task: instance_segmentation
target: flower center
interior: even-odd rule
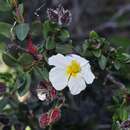
[[[75,60],[72,60],[71,62],[67,67],[66,71],[67,75],[71,76],[75,76],[73,77],[77,76],[77,75],[81,70],[80,64]]]

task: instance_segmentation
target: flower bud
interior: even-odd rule
[[[123,130],[124,129],[130,128],[130,120],[125,120],[127,121],[123,121],[120,126]]]
[[[41,128],[44,128],[49,125],[49,117],[48,113],[45,113],[41,115],[39,119],[39,123]]]
[[[55,89],[52,87],[51,91],[50,89],[50,94],[51,100],[53,100],[57,97],[57,93]]]
[[[60,4],[56,10],[52,9],[48,9],[47,11],[47,15],[49,19],[50,20],[59,24],[60,25],[67,25],[71,22],[72,16],[71,18],[71,14],[69,10],[65,10]]]
[[[50,117],[50,122],[51,124],[56,122],[57,121],[61,118],[61,112],[59,108],[55,108],[51,110]]]

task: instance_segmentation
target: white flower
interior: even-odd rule
[[[61,90],[65,88],[67,86],[69,87],[71,94],[76,95],[80,93],[80,92],[86,88],[86,83],[88,84],[92,84],[93,80],[94,82],[95,77],[91,70],[91,68],[88,60],[85,59],[77,55],[73,54],[65,56],[62,55],[62,54],[58,54],[53,56],[48,59],[48,64],[51,65],[55,66],[54,69],[53,67],[49,73],[49,79],[51,82],[53,86],[56,90]]]

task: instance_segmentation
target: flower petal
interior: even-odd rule
[[[93,80],[94,82],[95,77],[91,70],[90,64],[89,63],[87,64],[84,66],[83,66],[81,71],[82,75],[85,80],[87,84],[92,84]]]
[[[87,60],[86,59],[74,54],[70,54],[72,55],[67,55],[66,57],[70,62],[70,59],[73,60],[79,61],[77,62],[82,66],[90,62]]]
[[[80,93],[80,92],[86,88],[85,80],[79,75],[75,76],[77,77],[70,77],[70,79],[68,83],[68,86],[71,92],[71,94],[76,95]]]
[[[64,68],[67,64],[68,63],[64,55],[60,54],[56,54],[58,55],[55,55],[49,58],[48,60],[48,64],[51,65],[62,68]]]
[[[49,79],[51,82],[53,86],[56,90],[60,90],[64,89],[67,85],[68,79],[67,74],[66,76],[65,72],[66,74],[65,69],[57,68],[59,67],[55,67],[52,69],[51,70],[49,73]]]

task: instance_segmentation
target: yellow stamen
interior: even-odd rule
[[[71,62],[67,67],[66,71],[67,75],[71,76],[75,76],[73,77],[77,76],[77,75],[81,70],[80,64],[75,60],[72,60]]]

